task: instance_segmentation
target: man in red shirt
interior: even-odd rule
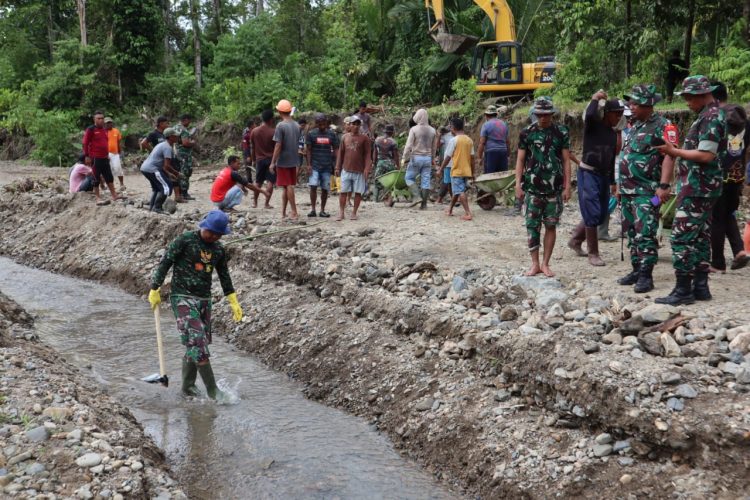
[[[102,205],[110,203],[101,200],[99,187],[101,177],[107,185],[111,193],[112,201],[119,199],[115,190],[114,183],[114,178],[110,167],[109,156],[109,148],[108,133],[104,125],[104,114],[100,111],[95,111],[94,116],[94,125],[88,127],[85,132],[83,138],[83,152],[85,156],[86,165],[91,166],[94,177],[94,192],[97,205]]]
[[[269,185],[267,189],[268,195],[264,208],[274,208],[269,204],[273,191],[273,186],[276,181],[276,177],[274,173],[270,171],[270,167],[275,145],[273,138],[275,132],[274,117],[273,111],[269,110],[265,110],[262,114],[262,124],[251,131],[250,136],[250,151],[252,162],[255,166],[256,170],[256,186],[259,188],[263,187],[264,182],[268,181]],[[253,209],[257,207],[259,193],[254,193]]]
[[[256,195],[263,194],[268,198],[268,192],[255,186],[238,172],[240,168],[240,161],[239,157],[233,155],[228,157],[228,166],[221,171],[213,183],[210,195],[211,200],[217,208],[226,212],[235,212],[234,207],[240,203],[244,194],[248,194],[248,189],[253,191]]]

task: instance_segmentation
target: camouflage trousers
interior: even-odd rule
[[[622,195],[621,202],[623,219],[623,230],[627,235],[630,252],[630,259],[633,266],[638,267],[645,265],[651,266],[656,265],[658,258],[658,251],[657,234],[660,214],[659,207],[654,206],[649,195]]]
[[[179,186],[182,194],[188,193],[190,185],[190,178],[192,174],[193,170],[193,162],[192,153],[178,153],[179,157],[180,166],[179,171],[184,177],[179,178]]]
[[[377,179],[378,177],[396,169],[396,167],[393,161],[388,159],[380,159],[377,163],[374,174],[374,179]],[[374,201],[380,201],[381,195],[383,188],[380,183],[375,180],[370,184],[373,197]]]
[[[211,300],[182,295],[171,295],[170,299],[173,312],[176,319],[177,327],[182,345],[186,347],[185,359],[196,363],[207,361],[210,356],[208,347],[212,340],[211,327]]]
[[[539,195],[530,193],[526,193],[525,198],[525,225],[527,229],[529,251],[532,252],[539,249],[541,240],[541,227],[543,223],[547,227],[556,227],[559,223],[563,208],[562,195],[561,193],[550,195]]]
[[[718,198],[698,197],[686,197],[678,196],[677,205],[671,236],[672,255],[673,266],[676,271],[688,272],[699,271],[708,272],[710,260],[710,223],[711,213]]]

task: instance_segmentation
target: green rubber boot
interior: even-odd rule
[[[198,370],[197,364],[184,358],[182,359],[182,391],[184,395],[189,396],[197,397],[200,395],[200,391],[195,384]]]
[[[215,379],[213,371],[209,362],[204,365],[198,365],[198,369],[207,391],[208,397],[215,400],[222,400],[226,398],[225,393],[218,388]]]

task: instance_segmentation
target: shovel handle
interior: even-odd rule
[[[158,306],[154,308],[154,313],[155,325],[157,341],[157,346],[159,361],[160,374],[162,377],[166,375],[166,372],[164,359],[162,338],[159,307]]]

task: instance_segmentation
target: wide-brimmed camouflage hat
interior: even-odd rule
[[[626,101],[639,105],[646,106],[653,106],[662,100],[662,96],[656,92],[656,86],[652,84],[638,84],[633,87],[630,93],[623,96]]]
[[[497,115],[498,113],[497,107],[494,105],[488,105],[484,112],[485,115]]]
[[[533,109],[533,113],[537,115],[553,114],[555,113],[555,109],[552,102],[549,98],[543,97],[535,100]]]
[[[718,87],[716,86],[712,86],[708,78],[703,75],[693,75],[683,79],[682,90],[674,93],[677,95],[688,94],[693,95],[701,95],[710,93]]]

